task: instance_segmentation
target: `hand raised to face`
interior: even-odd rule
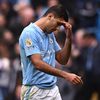
[[[58,20],[58,24],[61,25],[63,25],[65,29],[67,38],[71,38],[72,36],[72,25],[68,22]]]
[[[66,29],[70,29],[71,30],[72,29],[72,25],[68,22],[57,20],[59,25],[63,25],[65,28]]]

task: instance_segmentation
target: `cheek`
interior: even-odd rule
[[[51,21],[51,25],[56,26],[57,24],[57,23],[53,18]]]
[[[53,28],[57,28],[57,23],[53,22],[51,24],[52,29]]]
[[[55,31],[58,25],[56,20],[52,19],[51,19],[49,23],[48,30],[50,30]]]

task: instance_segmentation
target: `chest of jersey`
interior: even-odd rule
[[[42,58],[47,57],[45,58],[50,58],[50,56],[54,55],[55,51],[54,47],[55,49],[54,44],[54,42],[52,38],[48,36],[46,37],[45,38],[40,40],[40,46],[41,54]]]

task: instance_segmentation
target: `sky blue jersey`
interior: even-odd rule
[[[53,67],[55,67],[55,52],[59,51],[61,49],[56,41],[55,37],[53,33],[49,34],[45,34],[36,24],[32,23],[30,24],[25,28],[24,29],[21,34],[19,39],[20,53],[21,58],[21,62],[23,77],[23,85],[27,85],[32,86],[34,85],[40,88],[47,88],[52,87],[56,84],[57,78],[55,76],[51,75],[48,74],[38,70],[36,68],[34,65],[35,64],[32,64],[30,59],[28,58],[33,54],[40,54],[43,61],[52,66]]]

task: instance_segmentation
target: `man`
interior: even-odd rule
[[[83,56],[84,64],[83,62],[84,68],[84,77],[83,75],[84,79],[84,83],[80,90],[78,91],[75,97],[75,100],[91,100],[91,99],[93,95],[94,94],[96,93],[98,97],[98,100],[100,100],[100,78],[99,80],[100,74],[100,55],[99,57],[100,53],[100,44],[97,40],[95,34],[95,33],[90,32],[86,31],[88,32],[84,34],[83,37],[84,41],[84,45],[86,48],[82,53],[82,55],[85,55]]]
[[[71,50],[71,45],[72,39],[71,34],[72,36],[71,29],[72,28],[71,25],[67,22],[68,20],[68,16],[66,10],[61,5],[57,5],[50,8],[47,11],[39,20],[34,23],[32,23],[24,29],[19,39],[20,51],[22,68],[23,76],[23,84],[21,94],[21,100],[61,100],[61,97],[57,86],[56,85],[56,80],[57,82],[56,76],[61,77],[69,81],[74,84],[81,84],[82,82],[81,77],[77,76],[77,75],[60,70],[55,68],[55,59],[61,64],[66,64],[69,58]],[[59,26],[61,26],[62,24],[65,28],[66,32],[66,41],[64,47],[61,49],[57,43],[54,36],[53,32],[56,31]]]

